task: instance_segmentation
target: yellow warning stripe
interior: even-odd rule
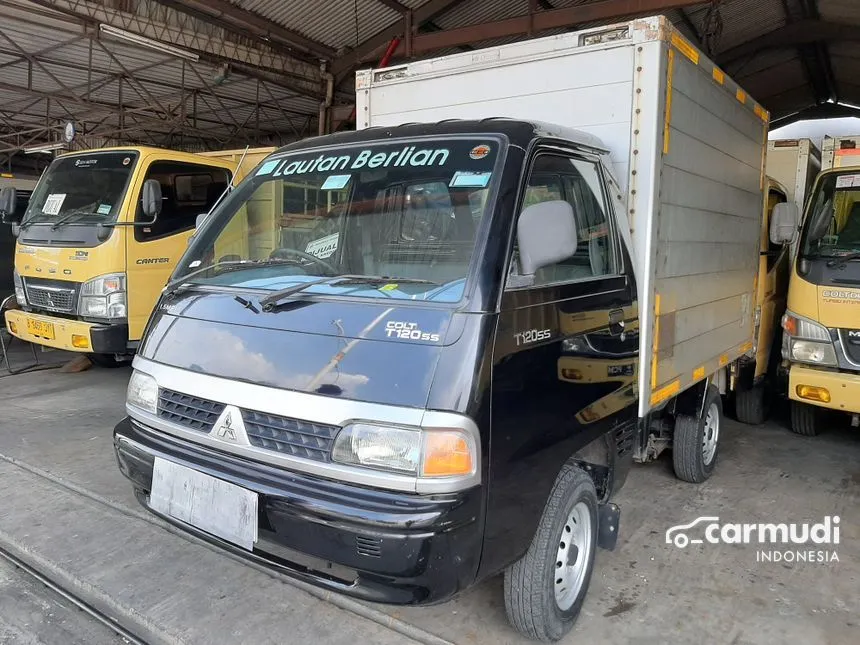
[[[682,36],[677,33],[672,33],[672,44],[684,55],[695,64],[698,65],[700,56],[698,50]]]
[[[745,91],[739,88],[738,88],[736,92],[736,99],[740,102],[745,104],[746,102],[747,95]]]
[[[760,117],[763,121],[768,122],[769,120],[769,112],[759,105],[755,103],[754,111],[756,115]]]
[[[670,140],[670,129],[673,85],[674,63],[674,50],[669,49],[668,55],[667,88],[664,129],[663,155],[669,154]]]
[[[705,366],[703,365],[696,368],[693,372],[693,381],[699,381],[705,377]]]
[[[651,365],[651,389],[654,390],[657,386],[657,382],[658,360],[657,356],[659,349],[660,302],[660,294],[655,294],[655,303],[654,307],[655,315],[654,334],[653,349]]]
[[[652,406],[660,403],[679,393],[681,387],[680,380],[676,380],[652,394],[650,401]]]
[[[712,73],[713,78],[719,85],[724,85],[725,81],[725,73],[717,67],[714,67]]]
[[[740,349],[741,353],[746,353],[753,349],[753,344],[750,340],[742,345]]]

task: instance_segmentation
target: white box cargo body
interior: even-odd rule
[[[641,416],[751,350],[753,337],[753,296],[758,264],[768,115],[757,103],[678,33],[664,17],[655,17],[376,70],[361,71],[357,76],[357,128],[446,120],[500,117],[539,121],[578,129],[595,136],[610,153],[615,177],[625,192],[639,291],[640,329],[639,412]]]
[[[860,165],[860,136],[845,136],[839,137],[825,136],[822,144],[821,161],[821,169],[824,170],[835,168]]]
[[[789,200],[794,202],[802,212],[808,192],[821,168],[821,153],[810,139],[792,139],[768,141],[768,147],[766,167],[768,175],[780,183],[786,188]]]

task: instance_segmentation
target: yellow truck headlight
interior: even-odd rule
[[[783,342],[783,358],[792,361],[811,364],[836,367],[838,363],[830,332],[827,328],[816,322],[797,315],[789,311],[783,316],[782,325],[784,331]]]
[[[157,414],[158,396],[158,386],[156,380],[151,376],[145,373],[135,370],[132,374],[127,389],[127,404],[153,414]]]
[[[127,317],[126,275],[121,273],[100,276],[84,283],[81,289],[79,301],[79,314],[84,317],[88,317],[112,319],[122,319]]]
[[[791,339],[791,359],[799,362],[823,365],[836,366],[837,362],[835,351],[832,344],[805,340]]]

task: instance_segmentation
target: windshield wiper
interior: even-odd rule
[[[347,286],[361,284],[368,284],[372,285],[397,283],[412,284],[424,284],[437,285],[438,283],[429,280],[414,278],[393,278],[382,276],[345,275],[329,276],[295,285],[274,292],[259,301],[264,311],[271,311],[278,302],[284,298],[302,291],[311,286],[325,284],[332,286]]]
[[[858,259],[860,259],[860,252],[855,252],[840,256],[835,256],[825,264],[828,268],[832,268],[838,265],[843,266],[848,262]]]
[[[162,291],[165,295],[174,292],[177,287],[187,282],[189,278],[203,273],[211,269],[228,267],[228,270],[238,270],[244,268],[255,268],[269,266],[277,264],[290,264],[282,260],[231,260],[227,261],[222,261],[200,267],[189,273],[169,282]]]
[[[95,215],[101,215],[100,213],[86,212],[80,212],[76,211],[68,213],[53,223],[50,230],[53,231],[57,230],[60,226],[71,221],[79,217]]]

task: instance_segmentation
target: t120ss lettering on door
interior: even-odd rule
[[[422,331],[415,322],[391,321],[386,323],[385,329],[387,337],[408,340],[417,340],[437,342],[441,339],[439,333],[431,333]]]

